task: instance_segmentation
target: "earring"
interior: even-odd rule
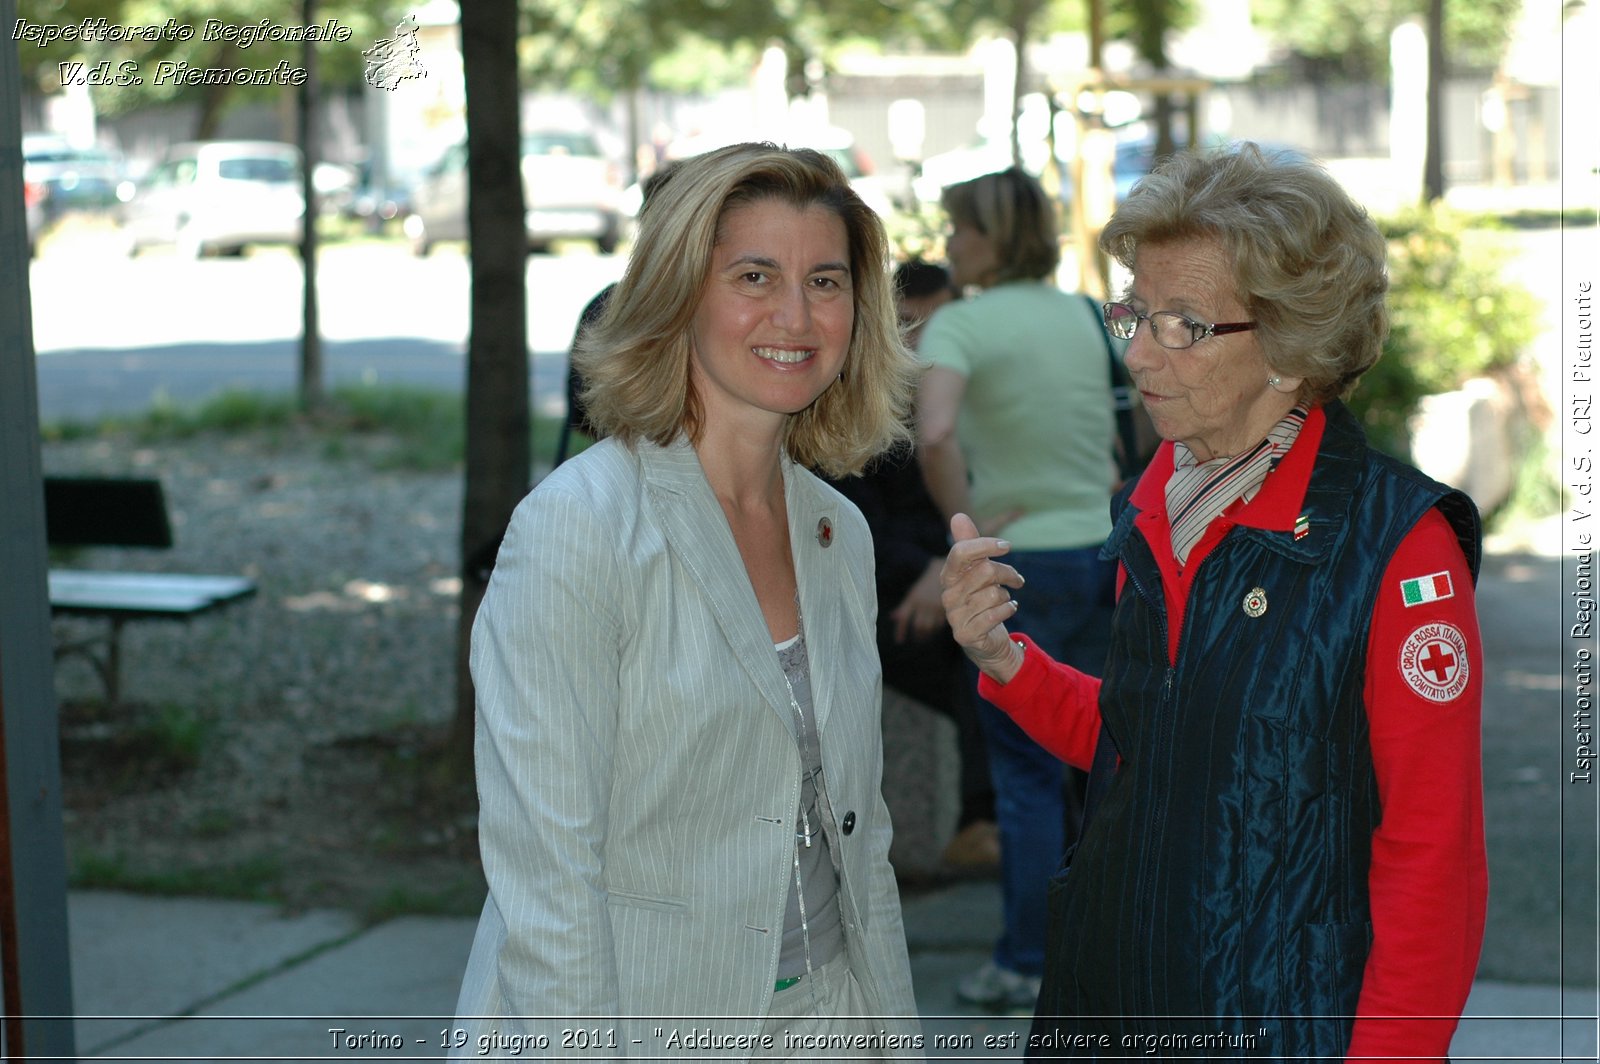
[[[1279,376],[1273,376],[1268,378],[1268,385],[1276,389],[1282,384],[1282,378]]]

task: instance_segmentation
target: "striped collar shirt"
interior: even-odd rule
[[[1189,553],[1202,537],[1210,523],[1240,500],[1247,502],[1256,495],[1268,474],[1297,438],[1307,416],[1306,409],[1296,407],[1273,427],[1262,440],[1249,451],[1200,463],[1187,446],[1180,442],[1173,444],[1174,469],[1165,490],[1173,553],[1179,564],[1185,564]]]

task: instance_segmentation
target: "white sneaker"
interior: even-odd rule
[[[1040,977],[1033,977],[1001,967],[991,961],[959,981],[956,990],[957,996],[965,1002],[991,1011],[1006,1012],[1021,1010],[1031,1013],[1036,1005],[1042,981]]]

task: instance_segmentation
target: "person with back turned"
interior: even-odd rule
[[[975,294],[936,312],[923,332],[919,353],[928,363],[917,398],[918,448],[924,477],[946,523],[958,512],[969,513],[986,532],[1006,537],[1026,559],[1031,585],[1018,598],[1029,630],[1050,655],[1094,673],[1104,659],[1114,575],[1098,551],[1110,527],[1106,506],[1113,489],[1114,406],[1104,336],[1093,301],[1055,284],[1060,255],[1057,222],[1051,199],[1032,176],[1015,167],[949,186],[941,197],[951,227],[946,249],[954,282]],[[1032,1010],[1042,976],[1047,909],[1046,884],[1078,832],[1084,779],[984,702],[977,709],[995,797],[1000,855],[1002,930],[987,963],[957,982],[960,999],[994,1012]]]

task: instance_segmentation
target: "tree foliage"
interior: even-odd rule
[[[935,6],[919,0],[840,0],[820,10],[789,0],[768,4],[737,5],[711,0],[522,0],[522,55],[524,71],[534,82],[605,95],[665,82],[686,88],[720,88],[724,73],[741,80],[757,54],[768,45],[782,46],[793,60],[821,57],[837,40],[933,35],[946,33],[946,21]],[[699,68],[699,78],[688,73]]]
[[[1387,78],[1389,60],[1389,41],[1394,29],[1407,20],[1424,18],[1428,0],[1252,0],[1252,17],[1258,27],[1282,43],[1312,69],[1334,77],[1354,80]],[[1452,64],[1473,67],[1497,66],[1521,8],[1521,0],[1445,0],[1445,51]]]
[[[1162,69],[1168,66],[1165,50],[1166,33],[1191,25],[1195,17],[1195,0],[1118,0],[1107,7],[1106,22],[1108,36],[1114,39],[1124,39],[1131,43],[1141,59],[1155,69]]]
[[[1404,457],[1408,451],[1407,427],[1423,397],[1454,390],[1470,379],[1510,368],[1522,357],[1528,334],[1528,323],[1537,319],[1539,307],[1533,293],[1503,277],[1504,252],[1481,232],[1472,232],[1468,219],[1441,206],[1417,208],[1381,223],[1389,242],[1389,306],[1392,326],[1381,359],[1362,378],[1349,403],[1377,447]]]

